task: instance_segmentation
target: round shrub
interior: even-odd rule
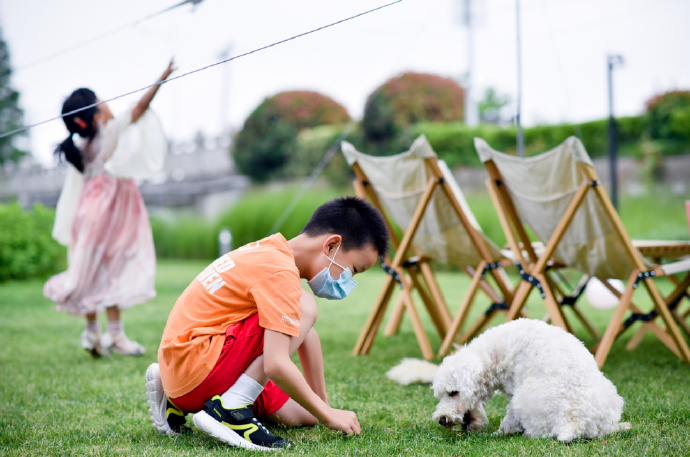
[[[464,119],[464,90],[452,79],[430,74],[408,72],[389,80],[373,92],[367,99],[362,123],[362,127],[366,140],[370,142],[386,142],[398,135],[408,126],[424,121],[437,122],[445,122],[458,121]]]
[[[264,182],[280,174],[296,152],[297,144],[297,136],[301,130],[321,125],[342,124],[349,121],[350,117],[345,108],[327,96],[311,91],[287,91],[265,99],[249,116],[235,139],[232,153],[238,170],[258,182]]]
[[[651,139],[674,140],[690,140],[690,124],[688,121],[690,118],[690,90],[673,90],[653,97],[646,102],[646,125]]]

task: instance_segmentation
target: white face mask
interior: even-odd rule
[[[308,284],[316,296],[332,300],[339,300],[345,298],[355,287],[357,283],[353,278],[350,269],[342,266],[334,260],[340,246],[339,244],[332,259],[325,254],[324,255],[332,262],[311,279]],[[338,280],[334,280],[331,276],[329,271],[332,264],[335,264],[343,270]]]

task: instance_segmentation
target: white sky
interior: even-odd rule
[[[186,5],[36,65],[30,64],[176,4],[181,0],[0,0],[0,24],[11,54],[14,88],[20,91],[27,125],[59,115],[64,98],[77,87],[90,87],[104,100],[154,83],[172,55],[177,60],[177,75],[223,60],[222,53],[229,47],[234,56],[380,6],[392,0],[262,0],[252,1],[204,0],[197,6]],[[405,71],[429,72],[458,79],[468,70],[468,35],[460,20],[463,0],[405,0],[390,7],[163,85],[152,105],[172,140],[189,139],[198,131],[217,135],[226,121],[236,129],[262,100],[281,91],[303,89],[319,91],[344,105],[354,118],[361,119],[366,97],[386,80]],[[650,96],[672,89],[690,89],[690,0],[520,0],[522,53],[522,125],[586,121],[608,117],[607,54],[621,54],[626,62],[614,71],[614,112],[618,116],[639,114]],[[479,21],[474,34],[474,63],[472,77],[478,96],[489,86],[517,100],[516,0],[474,0]],[[67,135],[61,120],[31,129],[29,148],[42,163],[51,164],[53,146]],[[141,93],[111,103],[115,113],[137,100]]]

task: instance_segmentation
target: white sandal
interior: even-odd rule
[[[103,350],[109,353],[115,352],[121,355],[128,356],[140,356],[145,354],[145,348],[137,342],[131,340],[122,332],[113,337],[113,336],[106,332],[101,338],[100,342]]]

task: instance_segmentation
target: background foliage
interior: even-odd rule
[[[11,280],[21,280],[36,277],[45,277],[66,267],[66,249],[51,238],[54,216],[54,211],[37,204],[29,211],[24,211],[16,201],[8,204],[0,204],[0,282]]]
[[[282,174],[288,162],[297,155],[297,136],[302,129],[322,125],[347,123],[351,118],[344,107],[325,95],[310,91],[292,91],[280,93],[263,101],[246,120],[242,129],[235,138],[232,153],[238,170],[258,182],[265,182]]]
[[[449,122],[463,120],[464,91],[454,80],[431,74],[408,72],[387,81],[370,95],[366,101],[362,124],[362,131],[365,139],[374,150],[394,147],[400,142],[398,137],[405,134],[406,128],[420,122]]]
[[[14,130],[23,126],[23,112],[19,106],[19,93],[10,86],[10,79],[12,71],[10,63],[10,56],[8,48],[2,36],[2,30],[0,26],[0,114],[0,132],[8,132]],[[16,134],[8,137],[0,138],[0,165],[8,161],[16,161],[27,153],[15,147],[14,140]]]

